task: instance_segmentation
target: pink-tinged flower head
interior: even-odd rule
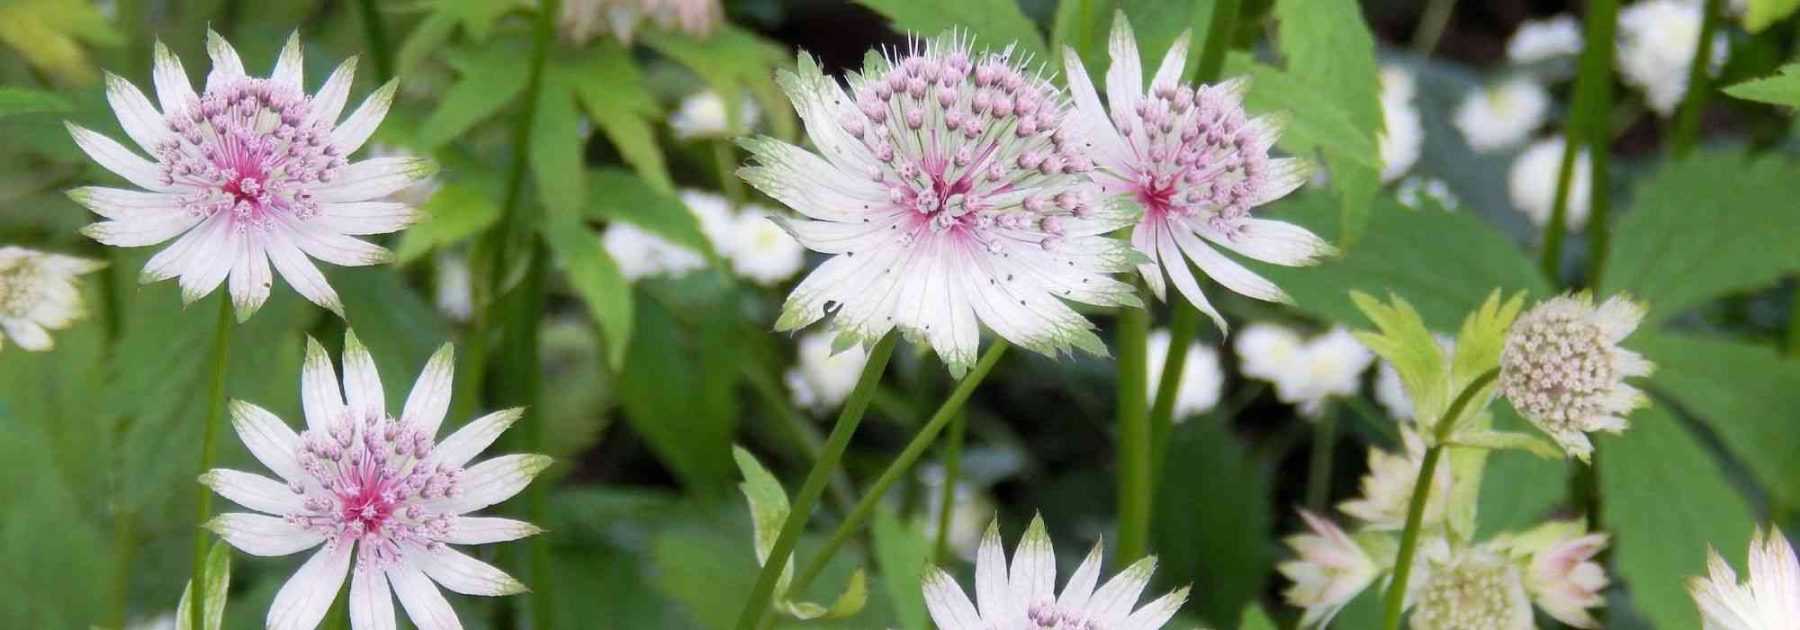
[[[1095,161],[1094,179],[1112,196],[1136,201],[1145,210],[1132,235],[1132,244],[1151,259],[1137,269],[1157,296],[1165,296],[1164,272],[1184,297],[1225,329],[1225,322],[1208,301],[1186,263],[1189,259],[1207,275],[1232,291],[1261,300],[1282,301],[1287,297],[1276,285],[1214,249],[1215,244],[1252,259],[1289,266],[1309,264],[1333,251],[1332,247],[1305,229],[1288,223],[1252,218],[1251,210],[1288,194],[1305,181],[1311,168],[1302,160],[1268,156],[1282,125],[1275,117],[1249,117],[1241,102],[1246,83],[1241,80],[1197,87],[1179,84],[1189,45],[1185,34],[1171,47],[1145,93],[1141,65],[1132,30],[1122,14],[1115,18],[1109,50],[1111,61],[1105,80],[1110,117],[1104,109],[1079,57],[1072,49],[1064,49],[1065,66],[1074,100],[1071,124],[1082,153]]]
[[[104,268],[104,262],[10,246],[0,247],[0,333],[0,347],[4,347],[7,337],[26,351],[40,352],[50,350],[54,344],[50,331],[66,328],[85,315],[77,277]]]
[[[808,248],[832,255],[793,290],[776,325],[779,330],[799,329],[832,315],[831,324],[843,339],[872,342],[894,328],[926,341],[958,375],[974,360],[981,323],[1017,345],[1051,355],[1075,349],[1106,353],[1091,324],[1062,300],[1099,305],[1137,305],[1132,289],[1109,274],[1130,270],[1134,255],[1126,244],[1105,235],[1133,220],[1120,206],[1101,201],[1087,174],[1093,167],[1077,136],[1065,126],[1066,97],[1006,51],[976,53],[966,39],[949,34],[891,57],[873,57],[861,74],[850,75],[848,91],[822,73],[811,57],[800,55],[797,72],[783,72],[779,80],[801,116],[817,153],[767,137],[744,141],[757,163],[739,171],[748,182],[806,217],[777,220]]]
[[[1644,306],[1620,295],[1595,305],[1590,294],[1582,293],[1549,298],[1522,314],[1508,330],[1500,359],[1499,390],[1524,417],[1555,440],[1565,452],[1586,461],[1593,448],[1587,433],[1598,431],[1621,432],[1628,427],[1626,416],[1647,401],[1641,392],[1625,382],[1625,378],[1649,376],[1654,366],[1644,357],[1619,345],[1638,325],[1646,312]]]
[[[1299,514],[1312,532],[1288,537],[1284,542],[1296,552],[1297,559],[1281,563],[1276,568],[1294,584],[1283,593],[1287,603],[1305,609],[1299,626],[1309,628],[1325,628],[1337,613],[1361,592],[1367,588],[1381,572],[1380,568],[1354,539],[1333,523],[1302,509]]]
[[[1704,630],[1788,630],[1800,621],[1800,560],[1790,543],[1780,530],[1772,527],[1766,532],[1756,531],[1750,543],[1747,583],[1740,584],[1736,573],[1716,551],[1709,549],[1709,576],[1689,578],[1688,589],[1701,611]]]
[[[1426,449],[1424,439],[1408,425],[1400,424],[1404,452],[1393,453],[1377,448],[1370,448],[1368,459],[1369,472],[1361,480],[1362,496],[1338,504],[1341,511],[1364,522],[1369,530],[1392,531],[1404,528]],[[1443,523],[1447,513],[1453,484],[1451,466],[1439,466],[1434,469],[1430,493],[1427,498],[1421,522],[1423,526],[1430,527]]]
[[[1603,591],[1609,583],[1604,567],[1593,558],[1607,546],[1609,538],[1605,533],[1590,533],[1556,540],[1547,547],[1532,554],[1525,578],[1526,587],[1538,605],[1553,617],[1565,624],[1579,628],[1596,628],[1600,625],[1587,609],[1604,606]]]
[[[397,417],[388,413],[373,358],[351,332],[345,340],[343,389],[324,349],[310,339],[300,387],[307,427],[299,435],[268,411],[241,401],[232,402],[233,426],[249,451],[280,479],[220,468],[203,474],[200,481],[228,500],[261,513],[225,513],[206,525],[236,549],[257,556],[283,556],[322,545],[278,592],[266,618],[269,629],[311,629],[324,617],[356,555],[348,604],[354,629],[394,628],[393,594],[420,628],[460,628],[449,604],[433,583],[461,594],[493,596],[524,592],[524,586],[503,572],[450,547],[508,541],[539,533],[533,525],[507,519],[466,515],[514,496],[550,463],[545,455],[507,455],[468,465],[522,414],[508,409],[474,420],[440,442],[435,439],[451,399],[453,360],[449,345],[431,357]]]
[[[71,190],[70,197],[106,219],[85,227],[83,233],[105,244],[126,247],[149,246],[176,239],[147,263],[141,276],[146,283],[179,277],[184,302],[196,301],[226,282],[240,320],[250,317],[268,297],[272,282],[271,265],[301,296],[342,316],[342,304],[311,259],[347,266],[375,265],[391,259],[388,251],[352,236],[394,232],[410,224],[417,215],[407,204],[382,199],[432,174],[430,161],[407,157],[376,158],[352,163],[347,157],[363,145],[386,114],[396,85],[389,82],[340,122],[352,80],[354,60],[343,63],[313,96],[303,92],[302,56],[297,35],[289,38],[269,78],[247,76],[236,51],[216,33],[209,33],[208,48],[213,64],[202,94],[194,93],[179,59],[158,42],[153,73],[160,110],[132,84],[116,76],[108,76],[108,99],[128,137],[153,159],[147,160],[113,139],[69,123],[74,141],[97,162],[142,190],[91,187]]]

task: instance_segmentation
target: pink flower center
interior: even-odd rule
[[[420,428],[387,417],[376,420],[351,418],[348,413],[325,436],[316,431],[303,432],[299,463],[312,479],[292,489],[306,496],[301,512],[288,515],[290,522],[311,528],[337,540],[362,540],[366,551],[378,560],[397,557],[403,547],[427,547],[435,545],[446,535],[453,515],[434,505],[434,501],[459,496],[462,468],[432,461],[432,437]]]
[[[238,230],[264,227],[284,219],[307,219],[320,211],[313,192],[319,185],[331,182],[347,162],[331,141],[332,121],[312,119],[311,100],[298,90],[262,78],[232,79],[210,87],[198,100],[166,114],[167,125],[175,136],[155,148],[164,183],[184,189],[180,200],[187,211],[203,217],[229,211]]]
[[[1268,184],[1269,150],[1276,131],[1260,121],[1250,121],[1229,86],[1188,87],[1163,85],[1154,87],[1148,96],[1131,108],[1114,103],[1113,117],[1115,126],[1126,139],[1135,158],[1131,173],[1117,175],[1128,179],[1127,186],[1152,220],[1166,216],[1205,217],[1227,232],[1246,218],[1260,188]]]

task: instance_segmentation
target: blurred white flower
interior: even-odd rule
[[[694,37],[709,37],[723,20],[723,12],[717,0],[564,0],[558,20],[558,29],[564,40],[577,44],[585,44],[604,30],[623,43],[630,44],[643,20],[653,21],[660,28],[679,31]]]
[[[435,289],[437,310],[455,322],[469,322],[473,313],[472,278],[467,256],[459,252],[442,251],[435,256]]]
[[[1535,627],[1530,602],[1518,568],[1506,558],[1484,547],[1472,547],[1452,551],[1447,559],[1431,562],[1429,574],[1424,576],[1407,626],[1414,630],[1527,630]]]
[[[1368,459],[1369,472],[1361,480],[1362,496],[1339,504],[1340,511],[1364,522],[1369,529],[1385,531],[1403,529],[1407,520],[1412,495],[1422,466],[1426,448],[1424,441],[1409,425],[1401,424],[1400,428],[1404,449],[1403,453],[1392,453],[1376,448],[1370,448]],[[1427,499],[1422,522],[1428,527],[1443,522],[1448,508],[1453,479],[1450,465],[1439,465],[1434,468],[1432,489]]]
[[[1179,381],[1172,418],[1176,422],[1185,421],[1188,417],[1205,413],[1213,409],[1219,401],[1224,383],[1224,374],[1216,349],[1198,342],[1191,342],[1186,351],[1187,355]],[[1147,399],[1153,401],[1156,397],[1161,375],[1168,356],[1171,340],[1170,332],[1164,328],[1150,332],[1146,339],[1148,368]]]
[[[1233,337],[1234,347],[1241,363],[1240,369],[1247,376],[1274,383],[1300,362],[1305,351],[1305,345],[1297,333],[1288,327],[1272,323],[1256,322],[1246,326]]]
[[[222,37],[209,31],[207,47],[213,63],[202,94],[194,93],[179,59],[158,42],[153,71],[160,110],[131,83],[109,75],[107,98],[127,135],[156,161],[150,161],[108,137],[73,124],[66,125],[78,146],[99,164],[143,190],[89,187],[69,191],[72,199],[107,219],[84,227],[83,234],[108,245],[136,248],[176,240],[148,261],[141,277],[147,282],[178,278],[184,303],[192,303],[225,283],[240,321],[249,317],[266,301],[273,283],[270,266],[305,299],[342,316],[341,301],[311,259],[347,266],[375,265],[392,260],[388,250],[353,236],[391,233],[410,225],[418,216],[413,206],[384,199],[429,177],[436,169],[428,160],[403,157],[374,158],[352,163],[347,159],[368,140],[388,111],[397,84],[391,80],[340,121],[352,82],[354,60],[341,64],[312,96],[303,91],[301,46],[297,34],[289,38],[269,78],[249,77],[236,51]]]
[[[1651,109],[1664,116],[1672,115],[1686,93],[1690,66],[1698,49],[1703,16],[1701,3],[1693,0],[1641,0],[1621,9],[1618,20],[1617,66],[1625,82],[1642,90]],[[1715,74],[1724,62],[1728,51],[1728,42],[1724,33],[1718,33],[1710,44],[1709,71]]]
[[[975,560],[986,523],[992,523],[996,511],[992,500],[982,491],[966,481],[955,483],[955,493],[951,502],[951,519],[945,545],[959,557],[968,560]],[[921,469],[919,476],[922,486],[926,510],[917,516],[917,522],[925,540],[935,544],[944,490],[943,478],[944,472],[942,466],[928,466]]]
[[[1325,628],[1342,608],[1373,583],[1382,570],[1360,545],[1333,522],[1302,509],[1299,513],[1311,532],[1287,537],[1284,541],[1295,553],[1298,558],[1277,564],[1277,570],[1294,584],[1283,592],[1284,599],[1291,605],[1305,609],[1299,625],[1303,628]]]
[[[54,344],[49,332],[66,328],[85,315],[77,276],[105,268],[104,262],[4,245],[0,250],[0,332],[0,349],[8,337],[22,349],[35,352],[50,350]]]
[[[1533,224],[1540,227],[1547,223],[1553,211],[1559,172],[1565,148],[1564,139],[1559,136],[1535,142],[1516,158],[1509,172],[1508,184],[1509,196],[1515,208],[1526,214]],[[1579,232],[1584,228],[1588,215],[1591,196],[1592,174],[1588,151],[1582,148],[1578,155],[1572,171],[1566,197],[1565,224],[1571,232]]]
[[[1487,152],[1514,146],[1523,141],[1543,123],[1550,107],[1550,96],[1541,84],[1524,75],[1517,75],[1469,93],[1458,107],[1454,115],[1454,123],[1464,135],[1470,147],[1479,152]]]
[[[790,279],[805,265],[805,248],[791,235],[774,222],[768,209],[754,204],[745,206],[734,220],[728,243],[720,251],[730,262],[735,273],[763,285],[774,285]]]
[[[1397,179],[1414,165],[1420,156],[1424,135],[1420,114],[1413,101],[1415,91],[1414,78],[1407,70],[1398,66],[1383,66],[1380,73],[1381,101],[1384,119],[1384,127],[1379,136],[1379,154],[1383,164],[1382,180],[1386,182]]]
[[[1506,335],[1500,361],[1499,390],[1523,416],[1551,437],[1565,452],[1586,461],[1592,449],[1587,433],[1597,431],[1620,432],[1627,428],[1626,414],[1647,402],[1643,393],[1625,382],[1625,378],[1649,376],[1654,366],[1636,352],[1618,346],[1638,325],[1646,312],[1643,306],[1624,297],[1613,296],[1596,307],[1590,295],[1583,293],[1550,298],[1529,309],[1513,323]]]
[[[1132,233],[1131,244],[1150,259],[1136,266],[1144,281],[1159,299],[1166,298],[1165,276],[1186,299],[1224,331],[1226,323],[1205,296],[1188,262],[1230,291],[1262,301],[1286,301],[1287,295],[1274,283],[1218,251],[1223,248],[1252,259],[1284,266],[1305,266],[1334,253],[1334,247],[1302,227],[1281,221],[1253,218],[1252,210],[1289,194],[1307,180],[1313,168],[1301,158],[1274,158],[1268,154],[1280,133],[1279,115],[1250,117],[1241,102],[1247,82],[1236,79],[1213,85],[1188,86],[1179,83],[1188,54],[1188,37],[1184,34],[1170,47],[1146,90],[1135,37],[1122,12],[1115,18],[1109,46],[1111,61],[1105,80],[1110,114],[1104,109],[1079,57],[1072,49],[1064,48],[1064,64],[1075,107],[1066,133],[1057,133],[1059,147],[1070,143],[1078,148],[1069,159],[1084,172],[1094,165],[1093,178],[1113,200],[1132,200],[1144,211]]]
[[[988,630],[996,628],[1106,628],[1110,630],[1154,630],[1163,627],[1185,601],[1189,589],[1183,587],[1132,611],[1143,589],[1147,586],[1156,564],[1154,557],[1141,558],[1095,590],[1101,570],[1101,545],[1096,544],[1059,594],[1054,590],[1057,570],[1052,543],[1040,518],[1035,518],[1015,549],[1009,566],[996,523],[989,526],[976,554],[976,591],[980,611],[950,575],[937,567],[928,568],[922,587],[930,617],[941,630]]]
[[[342,390],[330,357],[318,343],[309,339],[300,387],[307,430],[298,434],[272,413],[241,400],[230,403],[233,426],[249,452],[280,479],[228,469],[208,470],[199,481],[230,501],[260,513],[230,512],[215,517],[205,526],[236,549],[254,556],[284,556],[320,547],[277,592],[267,614],[267,628],[282,630],[313,629],[325,616],[349,572],[349,614],[354,628],[395,627],[393,597],[398,597],[414,624],[423,628],[459,628],[456,614],[436,585],[467,595],[499,596],[525,592],[525,586],[498,569],[450,547],[510,541],[540,533],[540,528],[517,520],[466,515],[514,496],[551,463],[544,455],[507,455],[468,465],[523,414],[520,409],[502,410],[471,421],[440,442],[435,440],[451,400],[454,360],[448,344],[430,358],[397,417],[389,413],[375,361],[351,331],[344,341]]]
[[[1603,533],[1584,533],[1571,528],[1566,535],[1533,552],[1524,578],[1527,589],[1539,607],[1564,624],[1579,628],[1598,628],[1599,624],[1587,609],[1603,606],[1605,602],[1602,592],[1609,583],[1604,567],[1593,558],[1608,545],[1609,536]],[[1794,613],[1800,616],[1800,608]]]
[[[785,380],[797,404],[816,413],[828,412],[840,406],[855,386],[868,359],[867,350],[860,345],[854,344],[840,352],[832,353],[832,337],[829,333],[812,332],[800,336],[797,344],[796,365],[785,373]]]
[[[125,630],[175,630],[179,627],[188,627],[185,623],[178,625],[176,613],[172,611],[167,611],[152,617],[126,624]]]
[[[739,99],[739,110],[735,127],[728,121],[726,100],[716,91],[705,90],[684,98],[677,110],[670,115],[669,124],[675,137],[682,140],[701,139],[722,139],[736,136],[755,128],[761,113],[755,101],[746,94]]]
[[[1800,561],[1790,543],[1779,528],[1772,527],[1765,532],[1760,530],[1754,534],[1750,542],[1748,575],[1745,583],[1739,584],[1737,574],[1715,549],[1708,549],[1709,576],[1689,578],[1687,586],[1701,613],[1705,630],[1771,630],[1792,628],[1795,621],[1800,619]]]
[[[1360,376],[1373,360],[1375,356],[1347,330],[1339,327],[1308,340],[1302,340],[1297,333],[1277,324],[1257,323],[1248,326],[1236,336],[1235,345],[1245,375],[1269,382],[1274,385],[1278,400],[1295,405],[1304,417],[1315,418],[1324,411],[1324,403],[1331,397],[1355,395],[1360,385]]]
[[[657,276],[678,277],[705,267],[707,263],[701,254],[627,222],[615,222],[607,226],[601,238],[604,249],[618,265],[621,273],[626,280],[634,282],[643,278]]]
[[[1461,200],[1444,180],[1433,177],[1412,176],[1402,180],[1395,190],[1396,199],[1403,205],[1415,210],[1423,209],[1425,201],[1429,200],[1443,210],[1455,210],[1460,208]]]
[[[1542,20],[1527,20],[1520,25],[1507,44],[1507,56],[1512,63],[1529,64],[1576,55],[1582,50],[1583,35],[1579,21],[1569,14],[1561,14],[1554,17]]]
[[[980,52],[966,36],[948,34],[884,56],[870,55],[862,73],[849,75],[849,93],[806,55],[778,78],[803,121],[817,153],[767,136],[742,141],[754,159],[739,171],[746,181],[803,216],[775,218],[806,247],[830,256],[791,291],[775,327],[790,332],[824,320],[835,333],[869,344],[896,329],[929,345],[953,375],[960,376],[974,363],[983,325],[1017,346],[1051,356],[1072,352],[1107,353],[1091,322],[1067,302],[1104,306],[1139,305],[1135,289],[1111,275],[1133,269],[1131,246],[1107,236],[1136,218],[1123,204],[1097,202],[1086,152],[1064,127],[1068,96],[1008,50]]]

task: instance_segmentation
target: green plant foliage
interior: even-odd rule
[[[1384,126],[1373,38],[1361,16],[1360,4],[1354,0],[1277,0],[1274,13],[1279,24],[1278,47],[1287,64],[1287,70],[1311,87],[1312,99],[1338,102],[1358,131],[1372,141]],[[1355,154],[1325,146],[1325,161],[1331,170],[1333,186],[1338,193],[1341,215],[1340,240],[1346,247],[1357,242],[1363,232],[1371,205],[1380,186],[1380,165],[1369,166],[1371,153]],[[1319,93],[1332,94],[1331,99],[1317,99]]]
[[[1271,575],[1276,558],[1273,547],[1242,544],[1246,540],[1273,540],[1272,481],[1267,470],[1223,424],[1223,419],[1208,414],[1185,421],[1171,432],[1165,465],[1154,504],[1153,541],[1158,557],[1157,583],[1170,587],[1193,586],[1185,610],[1218,627],[1228,627],[1247,603],[1253,603]],[[1229,479],[1231,483],[1207,482]]]
[[[873,519],[871,530],[877,567],[890,605],[903,630],[923,630],[928,627],[924,599],[920,586],[930,554],[930,544],[918,528],[904,522],[890,510],[878,508]]]
[[[553,90],[559,86],[571,90],[591,119],[617,149],[626,162],[647,181],[661,190],[670,191],[673,187],[660,146],[656,142],[652,122],[661,116],[661,108],[647,89],[643,78],[631,60],[629,51],[607,41],[596,41],[576,59],[558,59],[547,71],[549,84]]]
[[[398,70],[403,73],[411,71],[422,61],[449,41],[459,27],[476,41],[486,40],[493,29],[496,21],[507,13],[535,5],[529,0],[429,0],[429,14],[406,37],[398,54]]]
[[[497,222],[500,216],[500,209],[491,196],[457,183],[447,183],[437,190],[420,209],[423,218],[403,234],[396,249],[396,259],[403,264],[413,261],[435,250],[471,238]]]
[[[34,113],[51,113],[67,111],[73,107],[66,99],[54,93],[24,88],[8,87],[0,87],[0,118],[21,114]]]
[[[1792,211],[1792,200],[1800,197],[1800,178],[1793,177],[1793,162],[1777,156],[1754,158],[1737,151],[1705,151],[1661,166],[1633,191],[1634,207],[1614,228],[1614,245],[1600,285],[1608,292],[1624,292],[1648,304],[1647,323],[1660,322],[1715,297],[1770,286],[1787,274],[1800,270],[1800,224]]]
[[[1745,28],[1752,33],[1760,32],[1777,22],[1793,14],[1796,9],[1800,7],[1800,0],[1748,0],[1743,19]]]
[[[892,20],[895,28],[929,37],[951,29],[968,32],[976,37],[976,46],[997,49],[1014,46],[1016,58],[1028,59],[1035,63],[1052,63],[1037,27],[1019,8],[1013,0],[857,0],[862,4]]]
[[[1700,626],[1696,610],[1684,587],[1685,578],[1705,573],[1705,550],[1711,545],[1730,558],[1743,557],[1748,537],[1755,526],[1753,514],[1701,444],[1670,413],[1655,407],[1633,414],[1631,428],[1617,437],[1601,440],[1597,464],[1601,490],[1604,494],[1602,522],[1612,532],[1615,575],[1631,589],[1634,606],[1660,628],[1692,628]]]
[[[11,0],[0,4],[0,41],[32,65],[65,84],[78,85],[90,83],[99,77],[83,45],[119,45],[123,39],[97,6],[85,0]]]
[[[734,475],[729,452],[735,422],[732,413],[735,401],[730,400],[732,379],[721,382],[708,380],[702,363],[709,362],[705,355],[725,350],[685,339],[669,311],[655,300],[635,300],[633,335],[619,379],[619,396],[629,424],[689,489],[702,495],[719,496]]]
[[[682,64],[697,75],[724,100],[727,116],[738,116],[740,100],[745,92],[756,100],[775,137],[791,139],[797,131],[795,120],[787,101],[773,81],[774,71],[785,65],[791,57],[785,48],[748,30],[728,25],[707,38],[696,38],[673,32],[646,33],[645,44]]]
[[[1800,107],[1800,64],[1791,64],[1780,67],[1778,74],[1737,84],[1723,89],[1727,94],[1742,99],[1790,107]]]
[[[1705,423],[1755,475],[1758,481],[1781,501],[1791,503],[1800,500],[1793,480],[1800,479],[1800,459],[1792,437],[1795,429],[1795,410],[1800,408],[1800,360],[1781,356],[1770,349],[1734,341],[1664,333],[1628,340],[1627,345],[1639,348],[1658,367],[1651,379],[1658,393],[1671,397],[1696,419]]]
[[[622,221],[636,226],[670,241],[698,252],[709,252],[713,249],[708,239],[701,231],[697,218],[676,196],[653,186],[641,177],[616,169],[600,169],[590,173],[588,179],[591,187],[586,208],[588,219],[605,222]]]
[[[213,542],[206,557],[206,583],[204,587],[204,600],[203,623],[206,630],[219,630],[223,622],[231,577],[231,549],[225,542]],[[192,615],[191,601],[193,586],[191,580],[184,588],[176,612],[176,630],[187,630],[192,628]]]
[[[513,43],[498,40],[482,46],[452,50],[445,57],[461,79],[445,91],[438,104],[418,129],[418,141],[421,147],[428,150],[440,147],[460,136],[478,123],[493,116],[515,100],[526,86],[528,75],[518,70],[527,64],[527,50]]]
[[[545,220],[541,234],[569,282],[581,297],[603,334],[608,363],[616,369],[624,364],[632,337],[633,321],[633,294],[630,286],[609,254],[602,248],[598,235],[588,229],[577,214],[565,212],[552,212]]]

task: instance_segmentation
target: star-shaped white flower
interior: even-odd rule
[[[1790,543],[1779,529],[1771,527],[1767,532],[1758,531],[1751,539],[1747,581],[1740,585],[1737,574],[1715,550],[1709,550],[1709,576],[1689,578],[1688,589],[1700,609],[1705,630],[1789,630],[1800,620],[1800,561]]]
[[[1307,628],[1326,627],[1339,611],[1364,590],[1382,573],[1382,569],[1350,535],[1329,520],[1301,509],[1300,515],[1311,532],[1290,536],[1283,541],[1296,552],[1297,558],[1279,564],[1276,569],[1294,583],[1283,594],[1287,603],[1305,609],[1299,626]]]
[[[1181,588],[1133,610],[1155,567],[1153,556],[1136,562],[1095,590],[1101,571],[1101,545],[1097,543],[1058,595],[1055,591],[1056,567],[1052,545],[1041,518],[1035,518],[1015,549],[1009,568],[996,523],[990,526],[976,554],[976,599],[973,603],[950,575],[934,566],[923,579],[924,598],[933,621],[942,630],[1040,629],[1049,630],[1086,630],[1094,627],[1115,630],[1154,630],[1163,626],[1184,603],[1189,589]]]
[[[10,246],[0,247],[0,332],[0,348],[8,337],[24,350],[38,352],[50,350],[54,344],[49,331],[66,328],[85,315],[77,277],[104,268],[104,262]]]
[[[248,319],[269,297],[274,271],[305,298],[342,316],[341,302],[311,259],[347,266],[373,265],[391,260],[390,252],[353,236],[395,232],[412,223],[418,215],[408,204],[383,199],[432,175],[432,163],[415,157],[382,157],[351,163],[348,158],[365,143],[387,113],[396,86],[391,81],[340,121],[352,82],[354,59],[339,65],[315,95],[303,92],[302,57],[298,35],[290,37],[269,78],[248,76],[236,51],[219,35],[209,32],[208,49],[213,64],[202,93],[194,93],[179,59],[158,42],[153,73],[158,100],[156,105],[125,79],[109,75],[107,97],[127,136],[153,159],[147,159],[111,138],[70,123],[68,128],[78,146],[103,167],[126,179],[139,190],[87,186],[69,192],[73,199],[106,219],[83,228],[83,233],[107,245],[136,248],[176,240],[148,261],[141,277],[146,282],[178,278],[185,303],[196,301],[226,282],[239,319]]]
[[[328,354],[310,338],[300,387],[307,428],[298,435],[271,412],[238,400],[231,404],[234,428],[247,449],[278,478],[219,468],[202,475],[201,482],[236,504],[261,513],[222,513],[206,526],[241,552],[259,556],[281,556],[320,547],[277,593],[267,616],[267,628],[309,630],[321,622],[349,571],[349,612],[356,630],[394,629],[393,597],[397,597],[413,624],[425,630],[461,628],[455,613],[436,585],[467,595],[499,596],[524,592],[525,587],[505,573],[450,547],[510,541],[539,533],[537,526],[515,520],[467,515],[514,496],[551,462],[544,455],[507,455],[468,465],[522,414],[518,409],[496,412],[474,420],[439,442],[434,441],[451,400],[453,360],[448,344],[428,361],[398,417],[389,414],[373,359],[353,333],[346,333],[342,391]]]
[[[1640,391],[1625,382],[1625,378],[1649,376],[1654,366],[1641,355],[1619,345],[1637,326],[1645,314],[1644,306],[1617,295],[1596,306],[1589,294],[1581,293],[1550,298],[1528,310],[1514,322],[1505,339],[1500,361],[1499,390],[1524,417],[1551,437],[1566,453],[1586,461],[1593,448],[1587,434],[1594,431],[1621,432],[1627,427],[1626,415],[1647,401]]]

